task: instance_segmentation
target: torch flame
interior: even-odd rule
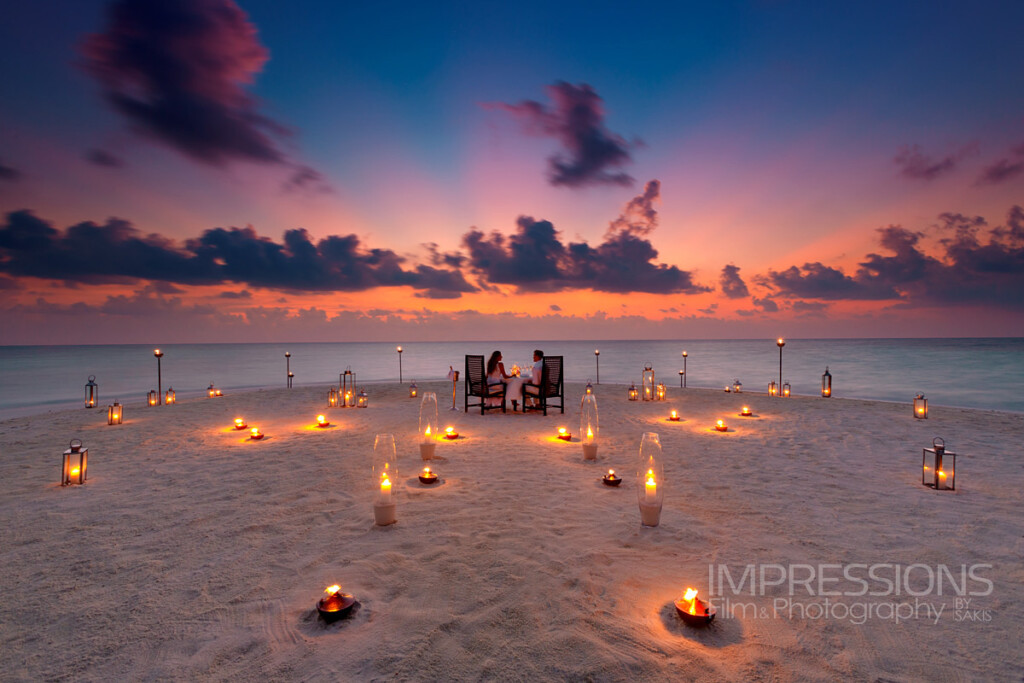
[[[698,590],[688,587],[685,592],[683,599],[688,602],[692,603],[698,594]]]

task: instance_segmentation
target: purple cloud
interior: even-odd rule
[[[730,264],[723,267],[720,279],[720,286],[723,293],[727,297],[731,299],[743,298],[749,296],[749,291],[747,285],[739,274],[740,268],[734,265]]]
[[[244,89],[254,81],[270,55],[258,40],[256,28],[233,0],[181,0],[174,2],[155,2],[148,0],[116,0],[109,9],[106,31],[87,36],[81,48],[85,70],[100,82],[106,102],[132,123],[135,130],[200,162],[220,166],[234,160],[289,165],[293,171],[284,189],[297,189],[321,182],[317,172],[288,160],[275,139],[289,135],[286,128],[259,112],[255,101]]]
[[[1024,173],[1024,142],[1010,150],[1010,154],[1019,158],[1019,161],[1013,161],[1008,158],[1001,158],[984,169],[976,182],[976,185],[988,185],[999,184]]]
[[[550,107],[533,100],[527,100],[515,105],[502,103],[487,106],[507,111],[522,122],[526,131],[531,134],[554,138],[561,144],[562,149],[549,158],[549,183],[577,188],[595,184],[632,185],[633,178],[620,169],[632,161],[630,150],[640,142],[630,143],[605,127],[603,101],[588,84],[574,85],[560,81],[545,89],[551,101]]]
[[[475,228],[463,236],[463,245],[469,254],[468,265],[480,277],[490,283],[514,285],[522,291],[556,291],[566,289],[588,289],[609,292],[695,293],[711,291],[693,282],[691,273],[669,265],[653,263],[658,255],[649,240],[642,238],[656,225],[656,211],[639,222],[630,222],[629,216],[636,207],[655,200],[660,183],[650,181],[642,194],[629,202],[620,218],[613,222],[603,241],[595,248],[586,243],[563,243],[552,222],[519,216],[516,232],[508,236],[493,231],[489,237]]]
[[[20,180],[22,176],[21,172],[9,166],[0,163],[0,180],[5,181],[14,182]]]
[[[232,282],[273,289],[311,291],[359,291],[382,286],[410,286],[433,298],[457,297],[464,292],[476,291],[457,270],[446,270],[420,265],[410,270],[403,267],[404,259],[388,249],[365,248],[356,235],[329,236],[315,243],[304,229],[287,230],[281,243],[259,235],[251,228],[213,228],[180,245],[158,235],[143,235],[128,222],[112,218],[102,225],[85,221],[60,232],[27,210],[8,213],[6,223],[0,224],[0,273],[60,280],[68,283],[152,281],[196,285],[222,284]]]
[[[937,161],[924,155],[920,146],[916,145],[902,147],[893,160],[900,169],[900,173],[906,178],[925,180],[933,180],[953,170],[964,153],[949,155]]]

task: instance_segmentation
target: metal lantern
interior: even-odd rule
[[[922,452],[922,484],[938,490],[955,490],[955,470],[956,454],[945,449],[944,440],[940,437],[935,437],[932,448],[924,448]]]
[[[86,481],[87,475],[88,449],[82,447],[82,441],[78,439],[72,439],[69,444],[69,448],[63,452],[62,463],[62,476],[61,485],[66,486],[74,484],[83,485]]]
[[[650,401],[655,400],[655,377],[651,364],[646,364],[642,373],[642,401]]]
[[[116,399],[113,404],[108,406],[108,425],[119,425],[123,423],[123,409],[120,403]]]
[[[176,402],[176,393],[173,388],[169,388],[165,395],[165,405],[174,405]]]
[[[328,407],[331,408],[338,407],[338,391],[335,387],[330,387],[328,395]]]
[[[96,407],[98,399],[98,385],[95,381],[95,375],[90,375],[84,388],[85,404],[85,408],[92,408]]]
[[[147,394],[147,402],[149,406],[157,406],[159,402],[158,393],[154,390],[150,390]]]
[[[368,408],[368,396],[365,389],[360,389],[358,396],[357,403],[357,407],[362,408]]]
[[[439,425],[437,397],[435,392],[424,392],[419,411],[418,431],[421,456],[422,460],[429,460],[434,457],[437,439],[439,435]]]
[[[376,434],[373,451],[373,474],[374,498],[373,507],[375,523],[382,526],[390,525],[396,522],[396,505],[393,487],[398,481],[398,474],[395,441],[391,434]]]
[[[661,401],[665,401],[667,396],[667,391],[666,387],[664,383],[658,383],[656,387],[656,400]]]
[[[923,396],[925,395],[919,393],[914,399],[913,404],[913,409],[914,417],[918,419],[927,419],[928,415],[928,400]]]
[[[599,429],[597,399],[595,393],[584,394],[580,414],[580,427],[579,436],[582,442],[584,460],[596,460],[597,456]]]
[[[832,396],[832,376],[827,365],[826,370],[822,376],[821,385],[821,396],[827,398]]]
[[[593,386],[589,379],[588,379],[587,383],[585,387],[585,395],[592,395],[593,393]]]
[[[636,482],[641,524],[646,527],[658,526],[664,498],[664,472],[662,462],[662,451],[659,438],[657,433],[649,432],[643,435],[640,450]]]
[[[217,396],[217,390],[212,381],[211,382],[207,389],[207,393],[210,398]]]
[[[737,379],[735,379],[733,384],[732,387],[733,392],[737,393],[741,393],[742,387],[742,383]]]
[[[341,407],[350,407],[355,406],[356,376],[349,365],[339,376],[339,390],[342,396]]]
[[[409,398],[416,398],[418,395],[418,388],[414,379],[409,387]]]
[[[637,388],[635,384],[631,384],[628,390],[628,401],[637,401],[639,398],[639,392]]]
[[[782,386],[782,397],[790,397],[791,393],[791,385],[787,380]]]
[[[770,381],[768,391],[769,396],[778,396],[778,386],[774,380]]]

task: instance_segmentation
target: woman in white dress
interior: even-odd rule
[[[486,368],[487,372],[486,379],[489,386],[504,383],[506,387],[506,399],[511,400],[514,411],[518,409],[518,403],[522,400],[523,392],[522,386],[526,382],[525,378],[514,376],[507,373],[502,362],[502,353],[497,350],[490,355]],[[501,405],[501,398],[487,398],[488,406]]]

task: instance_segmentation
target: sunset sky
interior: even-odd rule
[[[6,4],[0,30],[0,340],[2,344],[156,342],[504,339],[930,336],[1024,336],[1024,59],[1020,58],[1024,3],[830,3],[771,0],[712,3],[351,3],[332,0],[52,0]]]

